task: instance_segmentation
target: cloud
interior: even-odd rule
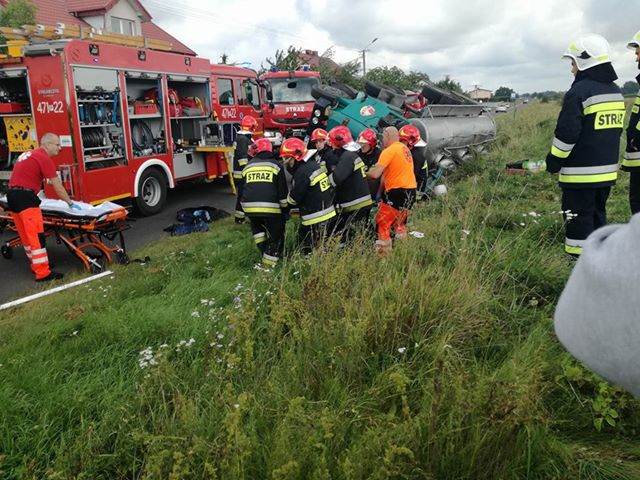
[[[336,61],[345,62],[360,57],[359,51],[378,38],[367,53],[367,66],[371,68],[384,65],[424,71],[436,80],[448,74],[469,89],[476,83],[492,90],[503,85],[512,87],[521,92],[568,88],[571,82],[568,64],[561,56],[568,43],[580,33],[595,32],[605,35],[611,42],[614,63],[622,80],[629,80],[637,73],[632,54],[624,46],[640,25],[636,23],[640,9],[622,0],[599,1],[595,0],[540,0],[533,2],[526,0],[405,0],[401,2],[386,0],[277,0],[266,2],[243,0],[228,1],[174,0],[170,3],[160,0],[142,0],[157,23],[203,56],[218,61],[222,53],[227,53],[233,61],[250,62],[255,69],[278,49],[285,49],[290,45],[322,51],[333,46]]]

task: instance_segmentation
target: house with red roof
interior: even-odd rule
[[[192,50],[154,23],[150,14],[138,0],[30,0],[36,7],[36,23],[50,25],[61,23],[68,25],[79,25],[85,27],[91,27],[105,31],[129,35],[136,35],[170,43],[173,52],[188,55],[196,55]],[[10,0],[0,0],[0,8],[4,7]]]

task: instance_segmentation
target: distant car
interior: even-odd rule
[[[524,104],[528,104],[529,103],[529,99],[524,99],[523,102]]]
[[[508,107],[504,105],[499,105],[501,106],[496,107],[496,113],[506,112],[508,111]]]

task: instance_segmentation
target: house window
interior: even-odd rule
[[[223,78],[217,80],[218,97],[218,101],[220,105],[234,105],[234,98],[232,80]]]
[[[120,18],[116,17],[111,17],[111,29],[113,32],[128,35],[135,35],[135,25],[134,21]]]

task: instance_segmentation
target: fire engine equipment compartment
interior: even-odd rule
[[[134,158],[148,157],[155,155],[167,153],[165,127],[165,115],[163,101],[162,77],[159,73],[136,72],[126,71],[125,76],[128,115],[130,126],[132,150]]]
[[[202,125],[208,121],[211,110],[211,97],[208,77],[200,77],[183,75],[169,74],[167,80],[169,90],[177,102],[171,120],[172,141],[174,157],[174,168],[176,178],[183,178],[203,174],[206,170],[205,154],[195,150],[199,145],[204,144]]]
[[[121,105],[121,94],[118,84],[117,70],[96,68],[74,67],[73,74],[82,144],[83,159],[86,170],[90,170],[127,164],[124,146]]]
[[[5,69],[0,79],[0,120],[0,170],[12,169],[12,164],[21,153],[37,146],[37,136],[31,113],[31,103],[26,69],[21,68],[17,69]]]

